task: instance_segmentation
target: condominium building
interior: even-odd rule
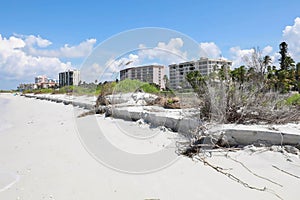
[[[169,65],[169,75],[170,87],[173,89],[186,88],[190,88],[190,86],[186,80],[186,76],[188,72],[194,71],[198,71],[203,75],[207,75],[212,72],[213,72],[214,69],[218,69],[223,65],[231,66],[232,65],[232,61],[227,60],[223,59],[215,59],[203,58],[203,57],[198,60],[194,61],[190,61],[177,64],[173,64]]]
[[[48,80],[47,76],[43,75],[42,75],[35,77],[35,83],[37,84],[41,84],[49,82],[48,81]]]
[[[78,86],[79,85],[80,77],[80,71],[78,70],[70,70],[63,72],[59,73],[59,87],[74,85]]]
[[[120,80],[129,79],[136,79],[145,82],[154,83],[160,86],[160,88],[165,88],[165,84],[163,78],[165,74],[165,71],[164,66],[158,65],[146,65],[148,66],[143,66],[128,68],[120,71]]]

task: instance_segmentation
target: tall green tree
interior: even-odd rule
[[[280,49],[279,53],[281,56],[280,60],[279,58],[280,64],[281,71],[282,70],[286,70],[287,68],[285,61],[286,57],[287,57],[288,45],[286,42],[282,42],[281,44],[280,42],[279,49]]]
[[[230,66],[226,65],[222,65],[218,70],[218,76],[219,80],[228,81],[230,78]]]
[[[231,71],[231,75],[232,81],[243,83],[245,81],[247,69],[246,71],[245,66],[240,66],[239,68],[235,68],[235,69]]]
[[[298,93],[300,93],[300,63],[298,62],[296,66],[296,70],[295,77],[296,80]]]
[[[200,96],[203,96],[206,92],[207,94],[207,88],[206,77],[202,75],[199,71],[193,71],[188,73],[187,72],[186,79],[192,87],[196,93]]]
[[[284,61],[284,65],[286,66],[286,70],[290,70],[294,68],[295,66],[295,61],[289,56],[287,56]]]
[[[295,66],[295,61],[291,58],[292,57],[288,55],[288,44],[286,42],[282,42],[279,46],[280,50],[279,53],[281,56],[280,60],[279,58],[280,64],[280,69],[283,70],[289,70]]]
[[[202,103],[200,117],[209,118],[210,114],[211,104],[211,100],[209,96],[209,93],[207,83],[207,77],[203,76],[199,71],[193,71],[186,74],[186,79],[192,87],[194,90],[202,100],[201,105]]]
[[[272,62],[272,60],[270,56],[269,55],[265,55],[267,56],[264,56],[263,60],[263,64],[265,69],[269,67]]]
[[[279,58],[280,64],[280,70],[277,71],[276,74],[278,82],[277,83],[281,92],[285,93],[291,90],[295,90],[297,87],[295,76],[295,62],[292,58],[292,57],[288,55],[288,45],[286,42],[282,42],[279,46],[280,50],[279,52],[281,56],[280,60]]]

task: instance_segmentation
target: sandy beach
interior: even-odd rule
[[[140,125],[135,122],[127,122],[110,118],[105,118],[101,115],[89,116],[77,119],[75,114],[83,111],[79,108],[75,108],[71,105],[27,98],[10,94],[0,94],[0,199],[7,200],[40,200],[44,199],[69,200],[130,199],[142,200],[147,199],[231,199],[299,199],[300,167],[299,155],[269,151],[256,147],[247,147],[243,150],[235,152],[219,152],[207,157],[207,161],[223,168],[250,186],[264,190],[251,189],[245,185],[231,179],[199,161],[177,155],[172,144],[176,138],[180,137],[178,134],[159,129],[152,129],[145,125]],[[176,159],[166,166],[152,172],[135,174],[122,172],[122,169],[113,169],[97,159],[84,144],[82,136],[85,132],[79,129],[77,124],[88,120],[96,120],[105,137],[115,147],[127,153],[136,154],[138,150],[140,155],[158,152],[170,145],[168,154]],[[148,160],[149,163],[157,163],[157,160]],[[97,150],[101,150],[102,146],[96,146]],[[85,128],[87,136],[90,131]],[[129,136],[123,133],[134,133]],[[126,162],[126,159],[119,162]]]

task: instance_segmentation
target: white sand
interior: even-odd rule
[[[119,172],[103,165],[92,156],[83,145],[78,134],[72,106],[26,98],[9,94],[0,94],[0,200],[39,200],[43,199],[70,200],[128,199],[256,199],[280,199],[271,192],[275,192],[284,199],[299,199],[300,194],[299,187],[300,179],[287,174],[277,169],[272,165],[300,177],[300,161],[299,156],[288,154],[284,155],[278,152],[262,151],[254,147],[255,153],[250,149],[228,154],[233,158],[243,162],[252,172],[276,182],[276,184],[253,175],[240,164],[227,157],[222,153],[216,154],[207,160],[216,165],[229,169],[228,171],[250,185],[261,188],[268,187],[267,191],[263,192],[249,189],[199,162],[195,162],[188,158],[180,157],[176,162],[164,169],[151,173],[137,175]],[[159,150],[176,138],[176,134],[147,129],[147,126],[134,126],[130,123],[109,119],[104,119],[100,116],[94,117],[90,116],[79,120],[97,119],[107,139],[115,146],[129,152],[136,152],[139,148],[143,154]],[[133,136],[146,138],[136,143]],[[128,133],[135,133],[128,138],[124,135],[124,129]],[[147,138],[148,132],[152,137]]]

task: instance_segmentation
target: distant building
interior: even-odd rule
[[[185,78],[187,74],[188,73],[192,71],[198,71],[203,75],[207,75],[213,72],[214,68],[218,69],[223,65],[231,66],[233,61],[229,61],[224,59],[218,59],[200,58],[200,60],[194,61],[183,62],[178,64],[173,64],[169,65],[169,75],[170,87],[173,89],[186,88],[190,88],[190,86],[186,80],[186,78]]]
[[[57,88],[58,86],[58,81],[54,79],[50,79],[46,77],[48,76],[42,75],[41,75],[34,78],[34,83],[23,83],[18,85],[20,86],[17,87],[19,91],[30,90],[40,89],[51,88]]]
[[[129,79],[135,80],[134,79],[150,83],[154,83],[160,86],[160,88],[165,88],[165,84],[163,78],[165,74],[164,69],[165,71],[164,66],[158,65],[146,65],[148,66],[143,66],[128,68],[120,71],[120,80]]]
[[[37,89],[37,84],[31,83],[21,83],[23,84],[18,84],[20,85],[16,88],[20,91],[29,90],[31,90]]]
[[[47,86],[47,88],[56,88],[60,85],[58,85],[58,81],[54,79],[48,79],[48,83],[46,84]]]
[[[35,83],[37,84],[48,83],[48,79],[47,76],[43,75],[41,76],[39,76],[35,77]]]
[[[79,85],[80,77],[80,71],[78,70],[70,70],[63,72],[59,73],[59,87],[74,85],[77,86]]]
[[[42,75],[35,77],[35,89],[40,88],[38,89],[47,88],[54,88],[58,87],[58,84],[56,80],[54,79],[50,79],[46,77],[48,76]]]

